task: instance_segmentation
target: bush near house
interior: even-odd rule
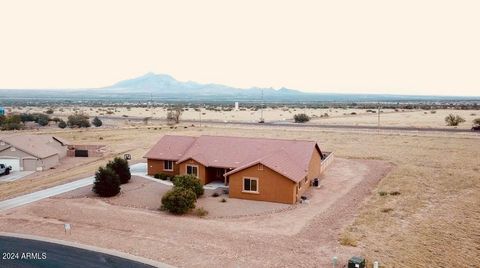
[[[310,117],[307,115],[303,113],[299,114],[295,114],[294,116],[294,119],[295,123],[304,123],[310,121]]]
[[[173,189],[164,194],[162,198],[162,204],[161,209],[177,215],[184,214],[195,207],[196,198],[196,194],[192,190],[181,187],[176,187],[176,185]]]
[[[128,161],[119,157],[115,157],[113,160],[108,162],[106,166],[106,167],[111,169],[116,173],[119,178],[121,184],[123,184],[128,183],[131,178],[131,174],[130,169],[128,163]]]
[[[154,178],[162,180],[168,180],[169,178],[167,174],[163,173],[158,173],[154,175]]]
[[[202,185],[199,179],[194,176],[190,175],[178,175],[174,177],[172,181],[175,187],[180,187],[192,190],[196,195],[197,198],[204,194],[204,190]]]
[[[95,127],[99,127],[102,126],[103,123],[96,115],[92,121],[92,123]]]
[[[115,171],[108,167],[100,167],[95,174],[95,179],[92,191],[102,197],[109,197],[117,195],[120,191],[120,180],[118,176]]]

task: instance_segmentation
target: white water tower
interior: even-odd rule
[[[235,109],[233,110],[238,111],[239,109],[239,102],[235,102]]]

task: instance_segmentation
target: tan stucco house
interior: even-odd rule
[[[285,203],[293,204],[298,201],[314,179],[319,177],[324,168],[323,161],[326,157],[316,142],[311,141],[215,136],[204,135],[199,137],[181,136],[172,136],[168,135],[162,137],[144,156],[147,160],[148,174],[153,175],[159,173],[164,173],[171,176],[181,174],[190,174],[196,176],[204,185],[216,181],[222,181],[229,189],[229,196],[235,198]]]
[[[58,137],[46,135],[17,135],[13,136],[0,137],[0,163],[2,163],[12,167],[12,171],[40,171],[49,169],[57,165],[61,159],[67,155],[67,150],[68,142],[65,140]]]

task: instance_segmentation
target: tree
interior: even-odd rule
[[[461,123],[465,122],[465,119],[461,117],[458,115],[449,114],[446,118],[445,116],[445,121],[448,127],[449,126],[457,126]]]
[[[96,115],[92,121],[92,123],[95,127],[99,127],[102,126],[103,123]]]
[[[92,191],[100,196],[105,197],[109,197],[117,195],[120,191],[120,180],[118,176],[112,168],[106,167],[100,167],[95,174],[95,179]]]
[[[38,117],[37,121],[36,121],[40,126],[44,126],[48,125],[49,121],[48,117],[47,117],[41,116],[43,117]]]
[[[183,214],[187,212],[191,209],[195,208],[196,197],[195,193],[191,190],[180,187],[175,187],[163,195],[162,200],[162,204],[161,209],[166,210],[174,214]]]
[[[190,175],[178,175],[174,177],[172,181],[175,187],[179,187],[192,190],[196,195],[196,197],[199,197],[204,194],[204,190],[202,185],[199,179],[194,176]]]
[[[175,107],[173,110],[169,110],[167,113],[167,119],[168,123],[172,123],[177,124],[180,122],[180,118],[183,111],[184,110],[180,107]]]
[[[123,184],[128,183],[131,178],[131,174],[130,169],[128,163],[128,161],[119,157],[115,157],[113,160],[108,162],[106,166],[108,168],[110,168],[115,171],[115,172],[118,176],[121,184]]]
[[[58,123],[58,127],[63,129],[67,127],[67,125],[65,121],[64,120],[60,120]]]
[[[83,114],[76,114],[68,116],[67,125],[72,128],[79,127],[77,128],[81,128],[83,127],[87,128],[91,126],[89,121],[89,117],[87,115]]]
[[[19,115],[13,114],[15,115],[9,115],[4,118],[0,127],[1,127],[1,130],[18,130],[23,128],[23,125],[21,120],[21,116]]]
[[[304,123],[309,121],[310,119],[310,117],[304,113],[300,113],[302,114],[296,114],[294,115],[294,119],[295,123]]]

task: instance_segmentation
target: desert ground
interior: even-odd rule
[[[300,113],[304,113],[310,116],[312,120],[306,124],[314,125],[318,124],[333,125],[374,126],[378,126],[378,114],[376,109],[356,109],[350,108],[342,109],[338,108],[324,109],[300,108],[272,108],[266,107],[263,111],[263,117],[266,122],[285,122],[292,121],[294,114]],[[428,110],[414,109],[410,110],[400,109],[381,109],[380,116],[380,126],[407,127],[436,128],[453,128],[446,126],[444,119],[447,115],[452,114],[458,115],[464,118],[466,121],[455,128],[466,129],[471,129],[473,119],[480,117],[480,110],[464,110],[446,109]],[[53,116],[57,116],[61,118],[65,118],[74,113],[77,112],[108,119],[109,118],[122,119],[123,125],[129,125],[134,124],[135,120],[140,121],[144,118],[161,119],[166,119],[167,108],[157,107],[142,108],[138,107],[65,107],[63,108],[53,108],[54,112]],[[258,122],[262,115],[262,111],[246,108],[240,106],[240,110],[222,110],[218,107],[214,110],[202,108],[196,110],[193,108],[185,108],[182,114],[182,119],[192,121],[245,122],[253,123]],[[42,107],[8,107],[9,111],[16,112],[43,112],[48,108]],[[119,125],[116,121],[113,125]]]
[[[0,231],[41,235],[111,248],[179,266],[216,266],[239,267],[277,266],[326,267],[335,254],[343,261],[354,254],[365,256],[368,261],[378,260],[385,267],[427,267],[439,262],[443,267],[472,267],[474,260],[480,259],[480,205],[479,190],[480,136],[476,134],[460,135],[453,133],[433,135],[412,134],[343,132],[312,129],[285,129],[273,126],[248,127],[193,126],[185,124],[176,126],[156,125],[105,127],[77,130],[50,128],[20,131],[15,133],[53,133],[69,140],[107,145],[107,152],[103,158],[82,160],[86,163],[67,163],[53,170],[37,173],[20,180],[0,184],[0,198],[4,199],[91,175],[97,167],[115,155],[131,152],[134,162],[144,161],[141,156],[164,134],[200,135],[204,134],[317,140],[323,150],[335,152],[336,160],[325,174],[323,188],[310,190],[311,204],[288,207],[276,204],[258,204],[252,211],[238,213],[246,204],[237,200],[220,203],[207,195],[199,200],[197,206],[206,208],[210,212],[204,219],[193,215],[177,217],[156,210],[162,193],[165,189],[156,183],[135,178],[131,185],[124,187],[120,196],[107,200],[93,197],[87,188],[0,213]],[[64,236],[63,222],[73,223],[72,236]]]

